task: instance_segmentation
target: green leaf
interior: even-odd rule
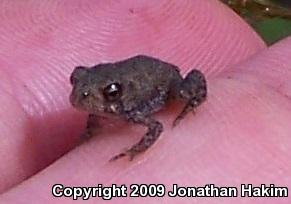
[[[255,29],[268,44],[272,44],[277,41],[283,38],[291,35],[291,21],[290,19],[286,19],[280,18],[276,17],[278,18],[267,19],[260,22],[257,22],[254,26]]]

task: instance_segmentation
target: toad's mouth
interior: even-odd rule
[[[117,114],[111,110],[110,112],[108,109],[108,107],[106,107],[103,105],[96,105],[96,103],[91,103],[87,101],[85,103],[84,101],[80,102],[77,101],[73,99],[71,99],[71,103],[73,107],[81,111],[88,112],[86,113],[97,115],[101,117],[109,118],[116,117]]]
[[[97,104],[93,102],[93,103],[88,100],[89,101],[85,101],[77,102],[73,101],[72,105],[77,109],[82,111],[86,111],[86,112],[98,115],[102,115],[104,113],[105,107],[102,105],[95,105]]]

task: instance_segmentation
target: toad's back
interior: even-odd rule
[[[150,57],[142,55],[139,55],[132,58],[122,61],[115,63],[115,66],[123,79],[123,81],[131,80],[136,86],[141,88],[138,90],[144,89],[160,89],[165,91],[171,89],[172,85],[179,84],[183,80],[180,74],[177,66],[168,63],[155,58]],[[144,94],[147,91],[143,90]]]

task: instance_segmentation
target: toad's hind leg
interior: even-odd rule
[[[182,100],[186,101],[186,105],[184,107],[182,111],[173,122],[173,127],[177,125],[181,119],[183,119],[187,113],[193,110],[203,102],[206,100],[207,94],[207,86],[205,76],[198,70],[193,69],[190,73],[189,72],[183,81],[182,80],[181,85],[179,89],[179,96]]]
[[[138,120],[134,119],[133,120],[135,123],[139,123],[144,125],[148,127],[148,131],[147,132],[139,142],[131,147],[131,148],[115,156],[108,161],[114,161],[125,156],[129,156],[129,161],[133,160],[134,157],[140,153],[145,151],[152,145],[153,145],[160,135],[163,130],[163,127],[161,123],[153,119],[149,118],[146,118],[140,121],[138,118]]]

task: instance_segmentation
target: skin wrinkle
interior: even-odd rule
[[[85,30],[82,36],[86,44],[79,37],[75,46],[73,34],[78,33],[81,27],[68,23],[65,29],[57,30],[50,45],[42,44],[45,53],[54,55],[47,58],[57,59],[52,67],[43,66],[40,60],[47,60],[45,55],[35,64],[33,56],[38,56],[33,49],[26,49],[27,43],[43,37],[39,35],[36,39],[33,35],[26,39],[11,30],[7,32],[1,28],[0,33],[1,39],[6,39],[2,46],[6,54],[0,57],[10,62],[18,61],[21,66],[23,49],[27,52],[27,56],[31,56],[32,65],[36,69],[26,69],[20,66],[7,68],[0,67],[11,73],[11,78],[15,74],[14,69],[20,69],[16,71],[26,73],[24,80],[40,80],[33,74],[29,76],[29,72],[48,69],[67,69],[61,73],[70,73],[74,66],[82,64],[95,64],[102,60],[112,60],[119,59],[136,52],[151,53],[156,56],[165,58],[172,56],[169,61],[177,65],[184,64],[181,68],[184,71],[190,67],[201,67],[202,71],[214,69],[210,66],[216,63],[210,59],[220,59],[220,69],[222,70],[246,58],[264,48],[262,41],[240,20],[226,9],[220,12],[219,19],[216,15],[215,8],[220,5],[215,1],[196,1],[186,6],[193,6],[192,11],[198,15],[195,22],[189,22],[192,26],[203,24],[203,15],[213,15],[210,27],[216,25],[214,30],[209,29],[213,34],[208,37],[204,43],[195,48],[195,43],[208,31],[198,29],[189,31],[184,26],[179,30],[166,31],[171,21],[164,25],[158,18],[163,6],[149,14],[157,17],[153,20],[161,25],[160,29],[165,39],[162,44],[157,43],[158,38],[152,38],[147,36],[148,25],[137,26],[140,20],[132,20],[130,26],[120,19],[119,24],[115,29],[104,23],[103,28],[98,28],[100,19],[109,17],[107,13],[97,12],[100,17],[94,18],[94,9],[99,10],[89,1],[85,2],[85,6],[80,8],[79,13],[86,14],[80,21],[85,22],[88,17],[87,25],[95,29],[89,31]],[[177,182],[193,185],[197,183],[205,184],[209,179],[214,181],[225,182],[224,178],[231,182],[233,175],[237,183],[244,182],[245,175],[239,168],[237,158],[245,154],[250,156],[244,159],[252,158],[254,152],[258,155],[251,162],[244,164],[249,168],[256,163],[260,156],[264,159],[272,159],[272,157],[265,157],[254,150],[248,153],[248,149],[252,148],[251,143],[247,149],[240,149],[240,145],[236,144],[236,149],[232,148],[231,144],[226,144],[225,148],[220,147],[219,155],[222,159],[228,153],[233,151],[237,154],[230,155],[229,161],[225,159],[212,161],[215,151],[209,155],[208,149],[215,147],[224,136],[215,134],[215,139],[193,149],[195,139],[204,140],[197,135],[208,133],[213,135],[216,128],[223,128],[218,126],[219,117],[215,112],[215,98],[219,92],[219,81],[216,88],[211,88],[212,102],[204,105],[195,117],[190,114],[180,126],[181,129],[189,129],[189,135],[179,135],[179,131],[166,131],[161,140],[146,154],[141,156],[132,164],[122,161],[109,165],[105,161],[113,154],[119,152],[124,146],[132,144],[134,135],[139,135],[145,130],[141,128],[136,131],[129,128],[115,132],[106,132],[87,143],[73,150],[40,173],[15,188],[0,196],[0,203],[26,203],[26,199],[31,200],[31,203],[72,203],[71,199],[54,199],[47,193],[51,191],[50,184],[57,182],[72,183],[78,185],[115,182],[122,182],[129,183],[133,181],[145,182],[149,179],[148,175],[150,170],[155,173],[154,181],[172,184],[176,168],[180,170],[179,166],[188,167],[188,172],[200,172],[190,178],[187,174]],[[32,141],[38,141],[32,147],[24,142],[23,151],[34,149],[21,160],[28,164],[43,159],[41,163],[42,168],[73,147],[76,139],[84,127],[85,114],[76,113],[66,104],[60,104],[59,112],[46,112],[47,120],[39,121],[37,113],[33,116],[34,124],[28,131]],[[2,1],[11,5],[9,10],[22,11],[21,15],[16,14],[12,16],[1,19],[0,23],[7,25],[11,23],[17,24],[13,29],[33,26],[29,21],[21,21],[28,15],[35,10],[43,14],[37,5],[42,3],[38,1],[29,1],[30,4],[35,5],[33,11],[28,4],[25,10],[15,1]],[[276,174],[278,169],[283,169],[283,172],[290,172],[290,166],[283,164],[288,162],[287,157],[280,162],[275,162],[273,169],[263,167],[255,167],[263,172],[271,172],[270,174],[263,173],[259,176],[255,174],[248,177],[248,181],[255,181],[262,184],[269,180],[266,175],[283,185],[291,184],[290,178],[279,179],[283,174]],[[15,166],[6,169],[11,175],[11,179],[7,178],[11,183],[0,183],[0,189],[3,191],[27,177],[34,174],[40,167],[37,162],[28,171],[24,171],[22,175],[17,175],[18,170],[23,164],[15,162]],[[222,53],[224,47],[229,43],[220,41],[220,46],[212,46],[218,39],[222,39],[219,29],[229,31],[229,39],[240,39],[243,43],[244,48],[234,46],[233,50],[228,49],[234,57],[229,60],[227,53]],[[11,134],[1,136],[13,141],[12,145],[4,151],[10,153],[12,158],[19,158],[19,154],[13,151],[21,144],[17,143],[24,139],[22,130],[11,129]],[[281,52],[286,53],[290,48],[290,40],[286,40],[269,52],[270,54],[257,59],[261,54],[252,59],[259,65],[276,51],[279,62]],[[160,161],[159,152],[171,152],[171,147],[180,150],[176,156],[177,161],[164,155]],[[63,91],[51,90],[54,97],[68,98],[69,89]],[[175,54],[174,46],[178,46],[179,50],[187,50],[194,47],[196,51],[190,54],[182,53]],[[173,108],[170,119],[166,119],[165,115],[161,115],[161,121],[167,123],[179,109]],[[117,32],[119,27],[130,28],[126,35],[121,35]],[[253,66],[243,65],[241,73],[247,68],[254,70],[252,75],[258,75]],[[23,112],[17,108],[15,114],[7,116],[12,120]],[[109,18],[117,18],[121,15],[126,15],[123,10],[115,13]],[[64,74],[63,81],[59,81],[59,86],[70,83]],[[63,59],[68,59],[74,53],[75,62],[63,62]],[[228,137],[233,137],[237,134],[236,129],[232,127]],[[79,23],[77,14],[70,13],[70,18]],[[141,9],[136,11],[136,15],[142,15],[144,4],[140,4]],[[221,101],[221,114],[228,104]],[[58,12],[66,11],[66,6],[59,5]],[[270,99],[275,106],[282,98]],[[138,35],[134,31],[137,27],[145,32]],[[184,38],[183,32],[190,31],[189,38]],[[228,165],[227,171],[222,172],[225,161]],[[106,27],[106,33],[99,37],[99,29],[101,34],[104,27]],[[61,132],[57,135],[55,130],[50,136],[51,129],[56,129]],[[170,199],[168,203],[176,203],[177,199]],[[284,60],[286,67],[290,67],[290,62]],[[129,7],[126,2],[122,3],[125,9]],[[57,62],[67,65],[60,68]],[[91,7],[91,12],[87,13],[86,7]],[[213,76],[209,76],[209,83],[212,83]],[[37,134],[33,134],[33,128],[37,128]],[[240,138],[247,137],[252,135],[240,135]],[[220,171],[221,178],[214,172]],[[211,112],[211,119],[205,112]],[[71,9],[76,1],[71,1]],[[238,104],[237,109],[246,104]],[[290,140],[286,139],[286,145],[290,144]],[[192,155],[191,160],[184,155]],[[5,163],[5,158],[1,158],[1,163]],[[97,200],[93,199],[88,202],[89,204]],[[172,9],[178,9],[174,3]],[[236,45],[236,41],[231,41],[232,45]],[[183,3],[178,7],[183,10]],[[287,80],[281,76],[280,81]],[[229,97],[226,101],[231,101],[232,96]],[[204,125],[210,126],[206,131]],[[109,47],[98,47],[102,44]],[[6,97],[6,93],[4,92],[1,97]],[[106,11],[110,13],[110,5]],[[96,44],[96,40],[100,39],[100,43]],[[127,49],[127,41],[131,48]],[[156,45],[160,49],[153,50]],[[114,1],[107,4],[115,5]],[[206,53],[211,49],[211,55]],[[279,141],[281,135],[276,135]],[[205,12],[198,12],[199,8]],[[101,50],[101,52],[96,53],[95,50]],[[182,62],[180,58],[188,60]],[[11,102],[11,109],[15,110]],[[231,203],[228,199],[224,203]],[[207,203],[207,199],[200,202]],[[238,34],[237,27],[241,28]],[[223,26],[219,21],[224,21]],[[244,90],[249,85],[244,85]],[[86,162],[81,160],[86,157]],[[171,14],[175,17],[175,11]],[[231,38],[232,34],[237,38]],[[122,38],[122,44],[118,44]],[[54,51],[58,46],[58,52]],[[284,154],[290,154],[289,150]],[[287,113],[286,119],[290,118]],[[1,141],[0,148],[3,149]],[[55,17],[53,21],[59,19]],[[176,38],[171,38],[172,34]],[[268,65],[264,68],[268,70]],[[263,75],[259,71],[259,76]],[[219,80],[219,75],[215,78]],[[273,144],[269,144],[271,149]],[[164,170],[169,173],[164,174]],[[157,6],[152,5],[153,9]],[[135,43],[139,46],[134,47]],[[175,44],[177,41],[180,45]],[[143,202],[147,202],[146,198]]]

